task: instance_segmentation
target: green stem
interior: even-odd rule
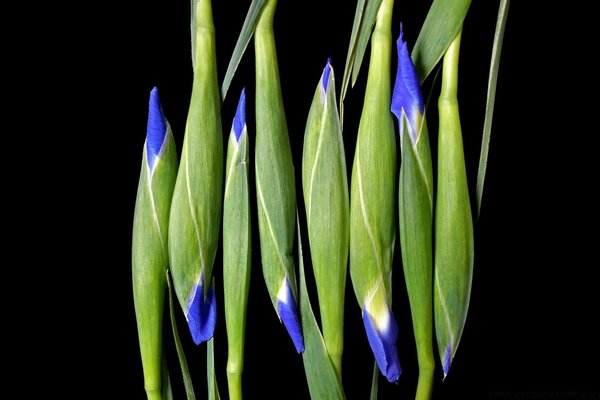
[[[458,70],[458,66],[462,28],[462,26],[456,37],[448,49],[443,59],[442,85],[440,99],[451,101],[456,101],[457,97]]]
[[[228,362],[227,371],[228,384],[229,396],[230,400],[242,400],[242,373],[241,369],[232,368]]]
[[[161,390],[156,388],[150,389],[147,388],[146,390],[147,398],[149,400],[162,400]]]

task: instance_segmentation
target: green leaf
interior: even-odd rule
[[[303,355],[304,365],[311,398],[316,400],[323,399],[345,399],[345,395],[340,380],[339,380],[334,367],[327,353],[326,347],[313,312],[307,289],[304,266],[299,219],[297,217],[297,227],[300,273],[300,310],[305,347]]]
[[[358,39],[354,60],[354,64],[352,70],[352,86],[355,85],[362,63],[366,49],[368,43],[380,8],[383,0],[368,0],[362,21],[360,33]]]
[[[340,97],[340,117],[343,126],[343,105],[351,75],[352,77],[352,87],[355,84],[369,40],[382,2],[382,0],[358,0],[347,57],[342,82]]]
[[[165,400],[173,400],[173,396],[172,389],[171,380],[165,355],[166,353],[163,347],[162,368],[162,386],[161,384],[162,398]]]
[[[266,0],[253,0],[251,4],[240,34],[229,63],[221,89],[223,102],[225,98],[232,80],[243,55],[254,33],[261,12]]]
[[[176,347],[178,357],[182,373],[187,400],[195,400],[195,394],[192,381],[184,351],[180,339],[175,318],[173,295],[172,285],[168,269],[166,273],[167,275],[168,291],[170,311],[170,317],[173,335]]]
[[[463,22],[471,3],[471,0],[434,0],[422,27],[412,52],[412,58],[418,75],[422,83],[442,57],[456,36],[462,26]]]
[[[363,16],[366,0],[358,0],[351,35],[342,81],[340,93],[340,118],[343,126],[343,104],[354,62],[357,41],[361,23]]]
[[[379,370],[376,362],[374,362],[372,377],[370,397],[370,400],[377,400],[378,394],[378,390]]]
[[[214,337],[208,341],[207,346],[207,372],[208,394],[208,400],[220,400],[220,396],[216,379],[215,367],[214,358]]]
[[[482,143],[477,179],[476,197],[477,205],[477,215],[479,216],[480,212],[486,172],[490,141],[495,101],[497,80],[504,34],[507,17],[509,8],[510,0],[500,0],[498,15],[494,37],[489,76],[488,84],[488,88]]]

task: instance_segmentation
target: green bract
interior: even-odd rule
[[[344,313],[344,297],[349,244],[349,199],[345,155],[335,95],[335,82],[333,69],[328,62],[316,90],[308,117],[304,140],[302,173],[304,198],[312,262],[318,294],[321,319],[326,348],[340,380],[343,345]]]
[[[438,103],[439,111],[438,168],[435,228],[435,285],[434,306],[435,326],[439,353],[445,377],[448,372],[461,338],[468,310],[472,279],[474,255],[474,240],[473,227],[462,141],[462,137],[457,97],[458,61],[461,34],[460,31],[444,56],[443,65],[442,88]]]
[[[162,115],[156,89],[154,89],[151,97],[148,138],[144,146],[141,169],[134,216],[132,246],[132,268],[133,290],[139,341],[143,367],[145,387],[148,399],[161,399],[161,376],[163,303],[166,286],[166,272],[168,264],[167,234],[168,232],[169,212],[176,175],[177,163],[176,149],[170,127]],[[155,135],[149,132],[155,118],[164,130]],[[148,141],[156,140],[157,146],[148,145]]]
[[[221,217],[223,161],[221,120],[220,115],[220,96],[217,79],[214,28],[212,20],[211,0],[197,0],[194,9],[195,13],[194,74],[191,100],[182,152],[181,161],[174,193],[170,219],[169,244],[171,267],[175,292],[188,321],[194,342],[199,343],[212,337],[212,330],[203,331],[202,318],[196,311],[190,312],[194,305],[203,304],[210,289],[210,282],[218,243]]]

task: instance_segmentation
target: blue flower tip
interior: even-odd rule
[[[445,351],[443,360],[442,365],[443,370],[444,378],[446,377],[449,371],[452,360],[451,353],[451,345],[449,344],[446,349]]]
[[[246,99],[245,88],[243,88],[240,97],[233,124],[233,129],[235,136],[236,141],[239,142],[245,126],[246,126]]]
[[[284,280],[277,296],[277,307],[278,313],[295,346],[297,353],[301,353],[304,352],[304,343],[302,330],[298,315],[298,309],[290,287],[289,282],[286,277]]]
[[[147,128],[146,144],[147,158],[150,169],[152,169],[165,141],[167,130],[167,123],[163,113],[159,95],[159,91],[157,87],[154,87],[150,93],[149,108]]]
[[[331,58],[328,58],[327,63],[324,69],[322,79],[323,90],[326,94],[327,93],[329,81],[329,79],[331,72],[332,67],[331,64]]]
[[[198,345],[209,340],[213,337],[216,324],[217,308],[214,290],[210,287],[205,299],[204,294],[203,286],[199,285],[196,289],[195,295],[187,314],[188,324],[194,344]]]
[[[398,329],[397,324],[391,310],[387,316],[387,321],[381,327],[377,327],[377,324],[365,309],[363,312],[363,320],[368,340],[379,368],[381,372],[389,382],[397,382],[402,372],[398,356],[396,343],[398,334]]]

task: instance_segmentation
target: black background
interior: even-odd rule
[[[446,382],[441,382],[441,367],[437,363],[434,398],[514,398],[523,392],[535,392],[544,398],[580,398],[555,393],[565,391],[581,393],[598,390],[594,319],[593,281],[586,276],[598,265],[584,253],[591,246],[591,236],[581,234],[589,222],[590,188],[595,182],[576,173],[592,161],[577,157],[585,143],[574,143],[574,116],[565,111],[566,100],[555,89],[567,78],[550,72],[557,52],[550,36],[558,33],[537,25],[541,17],[516,0],[510,9],[502,57],[490,154],[481,217],[476,225],[476,259],[470,311],[462,341]],[[108,390],[115,397],[144,398],[143,383],[131,289],[130,249],[132,220],[146,126],[148,94],[154,85],[159,87],[164,110],[180,151],[192,83],[188,2],[155,0],[116,5],[90,29],[101,29],[100,53],[91,59],[104,67],[96,72],[103,104],[89,110],[100,142],[104,134],[111,137],[110,151],[102,152],[103,168],[98,177],[100,185],[89,196],[102,198],[94,223],[111,233],[100,236],[87,259],[101,272],[92,274],[100,289],[86,294],[95,306],[92,321],[87,316],[83,330],[95,332],[94,339],[81,346],[87,368],[72,367],[82,388]],[[317,83],[327,58],[331,56],[339,90],[355,8],[354,2],[344,7],[325,1],[281,1],[278,6],[275,28],[282,89],[297,179],[297,194],[301,185],[299,173],[305,121]],[[247,323],[244,392],[246,398],[309,398],[302,363],[270,303],[261,273],[255,207],[252,203],[254,254]],[[490,55],[498,1],[474,1],[465,21],[460,58],[459,97],[468,176],[473,204],[483,121]],[[344,386],[348,400],[368,398],[373,360],[348,276],[346,295],[345,351],[343,364]],[[380,398],[412,398],[416,387],[417,365],[408,304],[397,249],[394,264],[394,311],[400,330],[398,344],[403,373],[397,386],[380,379]],[[216,33],[219,81],[223,76],[250,2],[212,2]],[[253,140],[254,57],[251,41],[222,108],[224,140],[228,134],[241,87],[247,88],[249,130]],[[356,87],[347,91],[344,137],[350,175],[368,65],[368,50]],[[429,6],[429,1],[396,1],[393,28],[394,41],[403,20],[406,41],[411,50]],[[205,346],[194,347],[181,314],[177,317],[199,399],[205,396]],[[222,289],[218,289],[219,315],[216,337],[218,385],[226,399],[226,339],[222,303]],[[176,398],[184,397],[173,343],[166,342]],[[436,85],[428,118],[434,156],[436,152]],[[217,282],[222,282],[220,252],[214,269]],[[426,96],[431,86],[431,77],[423,87]],[[396,54],[394,49],[391,70],[395,70]]]

